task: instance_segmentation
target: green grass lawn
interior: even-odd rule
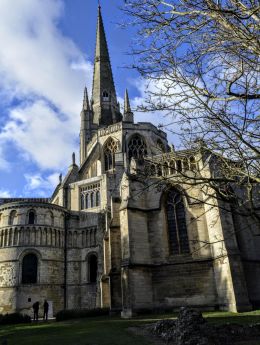
[[[106,317],[93,318],[61,322],[52,322],[26,325],[6,326],[0,328],[0,345],[2,345],[3,339],[7,338],[7,345],[86,345],[147,345],[152,343],[141,336],[137,336],[128,330],[129,327],[140,326],[159,319],[166,318],[174,318],[177,314],[167,314],[165,315],[150,315],[146,317],[142,316],[131,320],[123,320],[117,317]],[[204,313],[204,315],[210,322],[227,323],[260,323],[260,311],[239,314],[220,312]]]

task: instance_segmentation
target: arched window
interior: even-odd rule
[[[176,173],[175,162],[176,161],[172,160],[169,162],[170,174],[171,175]]]
[[[91,254],[88,258],[88,268],[89,282],[92,283],[96,283],[97,281],[97,271],[98,267],[97,262],[97,256],[95,254]]]
[[[158,177],[162,176],[162,167],[159,163],[157,166],[157,176],[160,176]]]
[[[152,164],[150,168],[150,174],[151,176],[155,176],[156,174],[156,168],[155,164]]]
[[[105,171],[107,171],[111,170],[115,168],[115,153],[117,150],[117,145],[116,141],[111,138],[109,138],[106,143],[104,147],[104,155],[105,167]]]
[[[12,211],[11,212],[9,216],[9,225],[13,225],[16,224],[17,214],[18,213],[14,210]]]
[[[176,162],[177,172],[182,172],[182,161],[181,160],[177,160]]]
[[[195,158],[193,156],[191,157],[190,158],[190,170],[195,171],[197,168],[197,166]]]
[[[81,210],[85,209],[85,203],[84,200],[85,202],[85,198],[84,194],[81,194]]]
[[[89,201],[89,194],[86,194],[85,197],[85,207],[87,210],[90,206]]]
[[[187,158],[185,157],[183,160],[183,167],[184,171],[190,170],[189,169],[189,163]]]
[[[162,172],[164,177],[168,175],[169,173],[169,168],[167,160],[166,162],[165,160],[162,164]]]
[[[34,254],[26,254],[28,255],[24,256],[22,263],[22,283],[25,284],[33,284],[37,283],[37,279],[38,261],[37,256]]]
[[[28,217],[28,224],[30,225],[35,224],[36,219],[35,219],[36,217],[35,212],[36,211],[32,210],[30,212],[29,210]]]
[[[96,193],[96,206],[100,206],[100,193],[98,190]]]
[[[128,157],[130,162],[132,157],[138,160],[143,160],[144,158],[147,154],[147,148],[146,144],[144,140],[141,136],[136,134],[131,139],[128,144]]]
[[[92,205],[90,205],[92,209],[95,205],[94,202],[94,193],[93,191],[90,195],[90,203]]]
[[[107,91],[103,91],[102,98],[103,96],[103,101],[109,101],[109,95]]]
[[[168,231],[170,250],[171,254],[178,254],[189,253],[189,246],[185,214],[185,208],[182,195],[179,191],[175,189],[171,189],[167,196],[166,205]]]
[[[165,147],[163,143],[159,138],[157,141],[157,147],[160,153],[165,153]]]

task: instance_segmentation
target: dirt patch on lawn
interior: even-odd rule
[[[172,345],[260,345],[260,324],[252,325],[228,324],[217,325],[209,323],[203,318],[201,313],[196,310],[188,308],[182,308],[178,317],[177,320],[162,320],[155,323],[137,327],[131,327],[129,330],[134,333],[146,337],[152,344],[165,345],[165,344]]]

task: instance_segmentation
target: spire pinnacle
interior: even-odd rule
[[[83,110],[88,111],[90,110],[88,95],[88,92],[86,86],[84,89],[83,107]]]
[[[75,165],[76,163],[75,151],[74,153],[73,151],[72,158],[72,165]]]
[[[131,109],[129,97],[127,88],[125,91],[124,106],[124,121],[126,122],[133,123],[134,121],[134,115]]]
[[[113,77],[108,48],[103,21],[101,10],[100,2],[99,1],[98,12],[97,28],[96,37],[96,45],[94,65],[94,72],[92,93],[93,107],[93,124],[100,126],[106,126],[121,121],[122,116],[118,107],[117,103],[117,99],[115,87]]]
[[[128,91],[126,88],[125,92],[124,105],[124,113],[127,114],[125,113],[130,113],[132,112],[131,109],[129,98]]]

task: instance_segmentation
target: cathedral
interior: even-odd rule
[[[20,312],[31,314],[33,302],[48,300],[54,315],[62,309],[83,309],[106,308],[119,313],[124,317],[130,317],[137,312],[174,310],[186,305],[208,310],[248,311],[260,304],[260,267],[259,260],[260,238],[253,235],[260,230],[248,219],[235,217],[222,206],[222,202],[213,196],[205,196],[200,185],[192,184],[182,180],[182,171],[192,180],[195,175],[208,176],[211,172],[212,167],[207,156],[198,148],[177,151],[168,143],[166,134],[151,123],[145,122],[136,123],[127,91],[122,112],[118,102],[100,6],[98,13],[92,97],[85,88],[81,115],[79,165],[76,161],[74,153],[66,176],[60,180],[50,199],[0,199],[0,313]]]

